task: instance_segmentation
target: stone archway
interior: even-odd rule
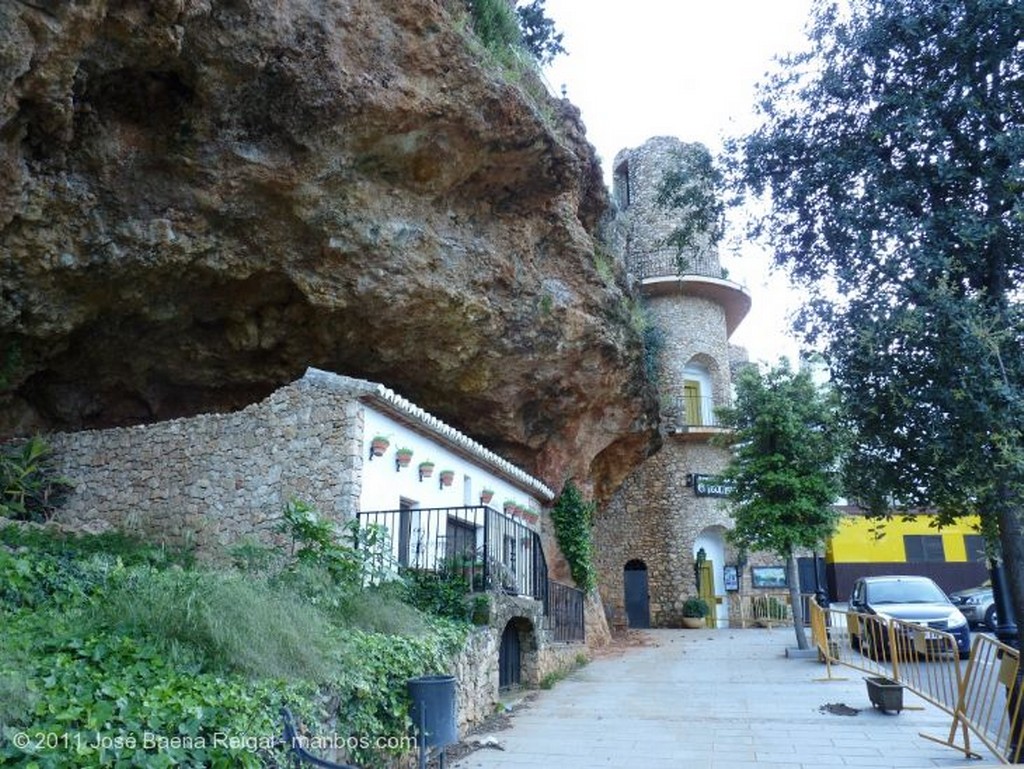
[[[499,691],[518,687],[525,683],[536,683],[536,653],[537,648],[534,623],[525,617],[513,616],[505,625],[500,638],[498,659],[499,675]]]

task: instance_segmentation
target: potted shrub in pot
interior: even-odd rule
[[[375,435],[372,439],[370,445],[370,458],[383,456],[390,444],[390,442],[386,435]]]
[[[690,628],[699,628],[704,627],[706,623],[705,618],[709,614],[710,609],[706,601],[702,598],[691,596],[684,601],[682,609],[682,621],[683,627]]]

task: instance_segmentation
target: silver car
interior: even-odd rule
[[[984,625],[990,629],[995,630],[998,620],[990,581],[986,581],[983,585],[951,593],[949,597],[966,618],[972,627]]]

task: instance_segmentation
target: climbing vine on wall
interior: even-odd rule
[[[572,576],[578,587],[588,593],[596,586],[596,572],[593,562],[593,548],[591,532],[591,526],[595,505],[585,500],[580,491],[571,481],[567,481],[551,512],[551,517],[559,547],[569,564]]]

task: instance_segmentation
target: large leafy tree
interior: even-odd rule
[[[733,442],[733,458],[724,476],[732,485],[730,497],[735,525],[729,536],[733,543],[745,549],[771,551],[785,559],[798,648],[807,649],[797,576],[797,550],[818,548],[835,530],[840,514],[833,505],[840,493],[839,468],[844,442],[835,400],[829,391],[816,386],[808,371],[793,372],[785,360],[763,374],[754,366],[745,367],[737,378],[735,405],[721,412],[722,422],[733,429],[729,439]]]
[[[781,60],[780,72],[761,86],[760,127],[734,144],[733,167],[740,186],[769,200],[760,225],[776,256],[812,297],[801,315],[802,331],[828,351],[832,375],[858,434],[849,466],[849,490],[875,514],[888,514],[894,504],[938,509],[942,523],[964,514],[980,514],[983,532],[1000,547],[1017,616],[1024,617],[1024,532],[1020,516],[1024,499],[1024,403],[1024,328],[1020,287],[1024,261],[1024,6],[1019,0],[852,0],[815,5],[807,52]]]

